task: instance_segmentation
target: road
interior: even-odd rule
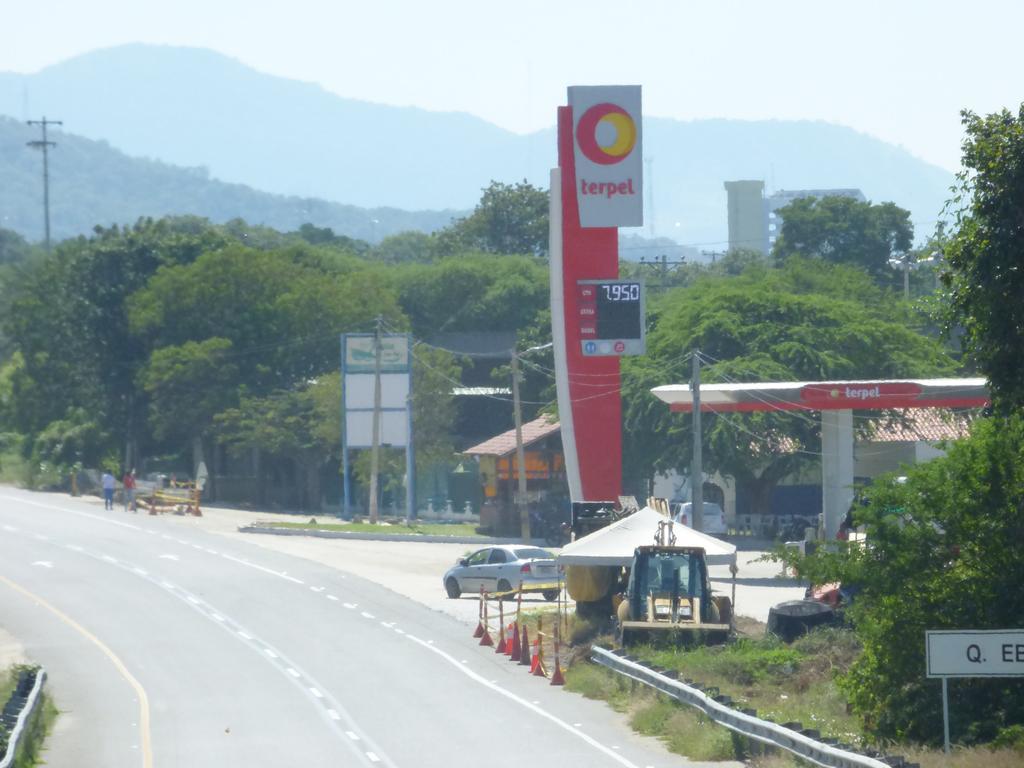
[[[236,535],[191,524],[189,519],[128,514],[65,496],[0,489],[0,621],[32,658],[47,667],[60,716],[46,756],[48,766],[102,767],[325,766],[534,766],[671,766],[685,763],[654,741],[633,734],[622,717],[603,705],[548,685],[471,640],[466,623],[345,570],[255,544]]]

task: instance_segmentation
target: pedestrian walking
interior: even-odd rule
[[[135,493],[136,495],[136,484],[135,469],[133,468],[125,474],[122,481],[124,497],[124,509],[126,513],[130,507],[133,512],[136,512]]]
[[[113,510],[113,504],[115,485],[115,477],[108,471],[104,471],[101,479],[101,483],[104,499],[105,509],[109,510]]]

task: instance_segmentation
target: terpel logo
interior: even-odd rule
[[[875,387],[865,388],[856,388],[846,387],[844,395],[848,399],[858,399],[863,400],[877,398],[881,396],[880,387],[876,386]]]
[[[620,162],[629,156],[636,144],[637,132],[635,123],[627,112],[615,104],[604,102],[595,105],[586,111],[579,120],[576,131],[577,143],[583,155],[593,162],[602,165],[612,165]]]

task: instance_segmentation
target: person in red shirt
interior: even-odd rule
[[[125,473],[123,480],[124,506],[126,513],[130,505],[132,512],[137,512],[135,500],[136,487],[135,468]]]

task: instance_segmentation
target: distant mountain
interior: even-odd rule
[[[317,85],[266,75],[213,51],[159,46],[129,45],[85,54],[31,75],[0,73],[0,113],[23,119],[45,115],[63,120],[68,131],[106,141],[126,153],[208,170],[212,177],[280,194],[320,198],[366,207],[389,206],[407,209],[470,209],[491,180],[547,185],[548,170],[556,162],[554,129],[523,136],[511,133],[470,115],[387,106],[337,97]],[[726,231],[724,180],[763,178],[772,189],[859,187],[872,201],[891,201],[911,210],[921,235],[930,229],[947,195],[953,174],[917,159],[905,150],[844,127],[820,122],[706,120],[686,122],[645,117],[644,152],[652,161],[654,234],[702,248],[721,249]]]
[[[95,225],[130,224],[141,216],[154,216],[195,214],[220,223],[236,218],[290,232],[307,222],[333,229],[336,233],[373,241],[397,232],[409,230],[434,231],[466,212],[448,211],[410,212],[392,208],[365,209],[316,199],[270,194],[243,185],[211,180],[205,168],[181,168],[157,161],[129,157],[105,143],[51,129],[49,137],[58,144],[49,154],[51,185],[51,221],[54,240],[91,232]],[[42,161],[38,151],[29,149],[25,143],[38,137],[38,131],[12,119],[0,117],[0,227],[16,231],[33,242],[43,239]]]

